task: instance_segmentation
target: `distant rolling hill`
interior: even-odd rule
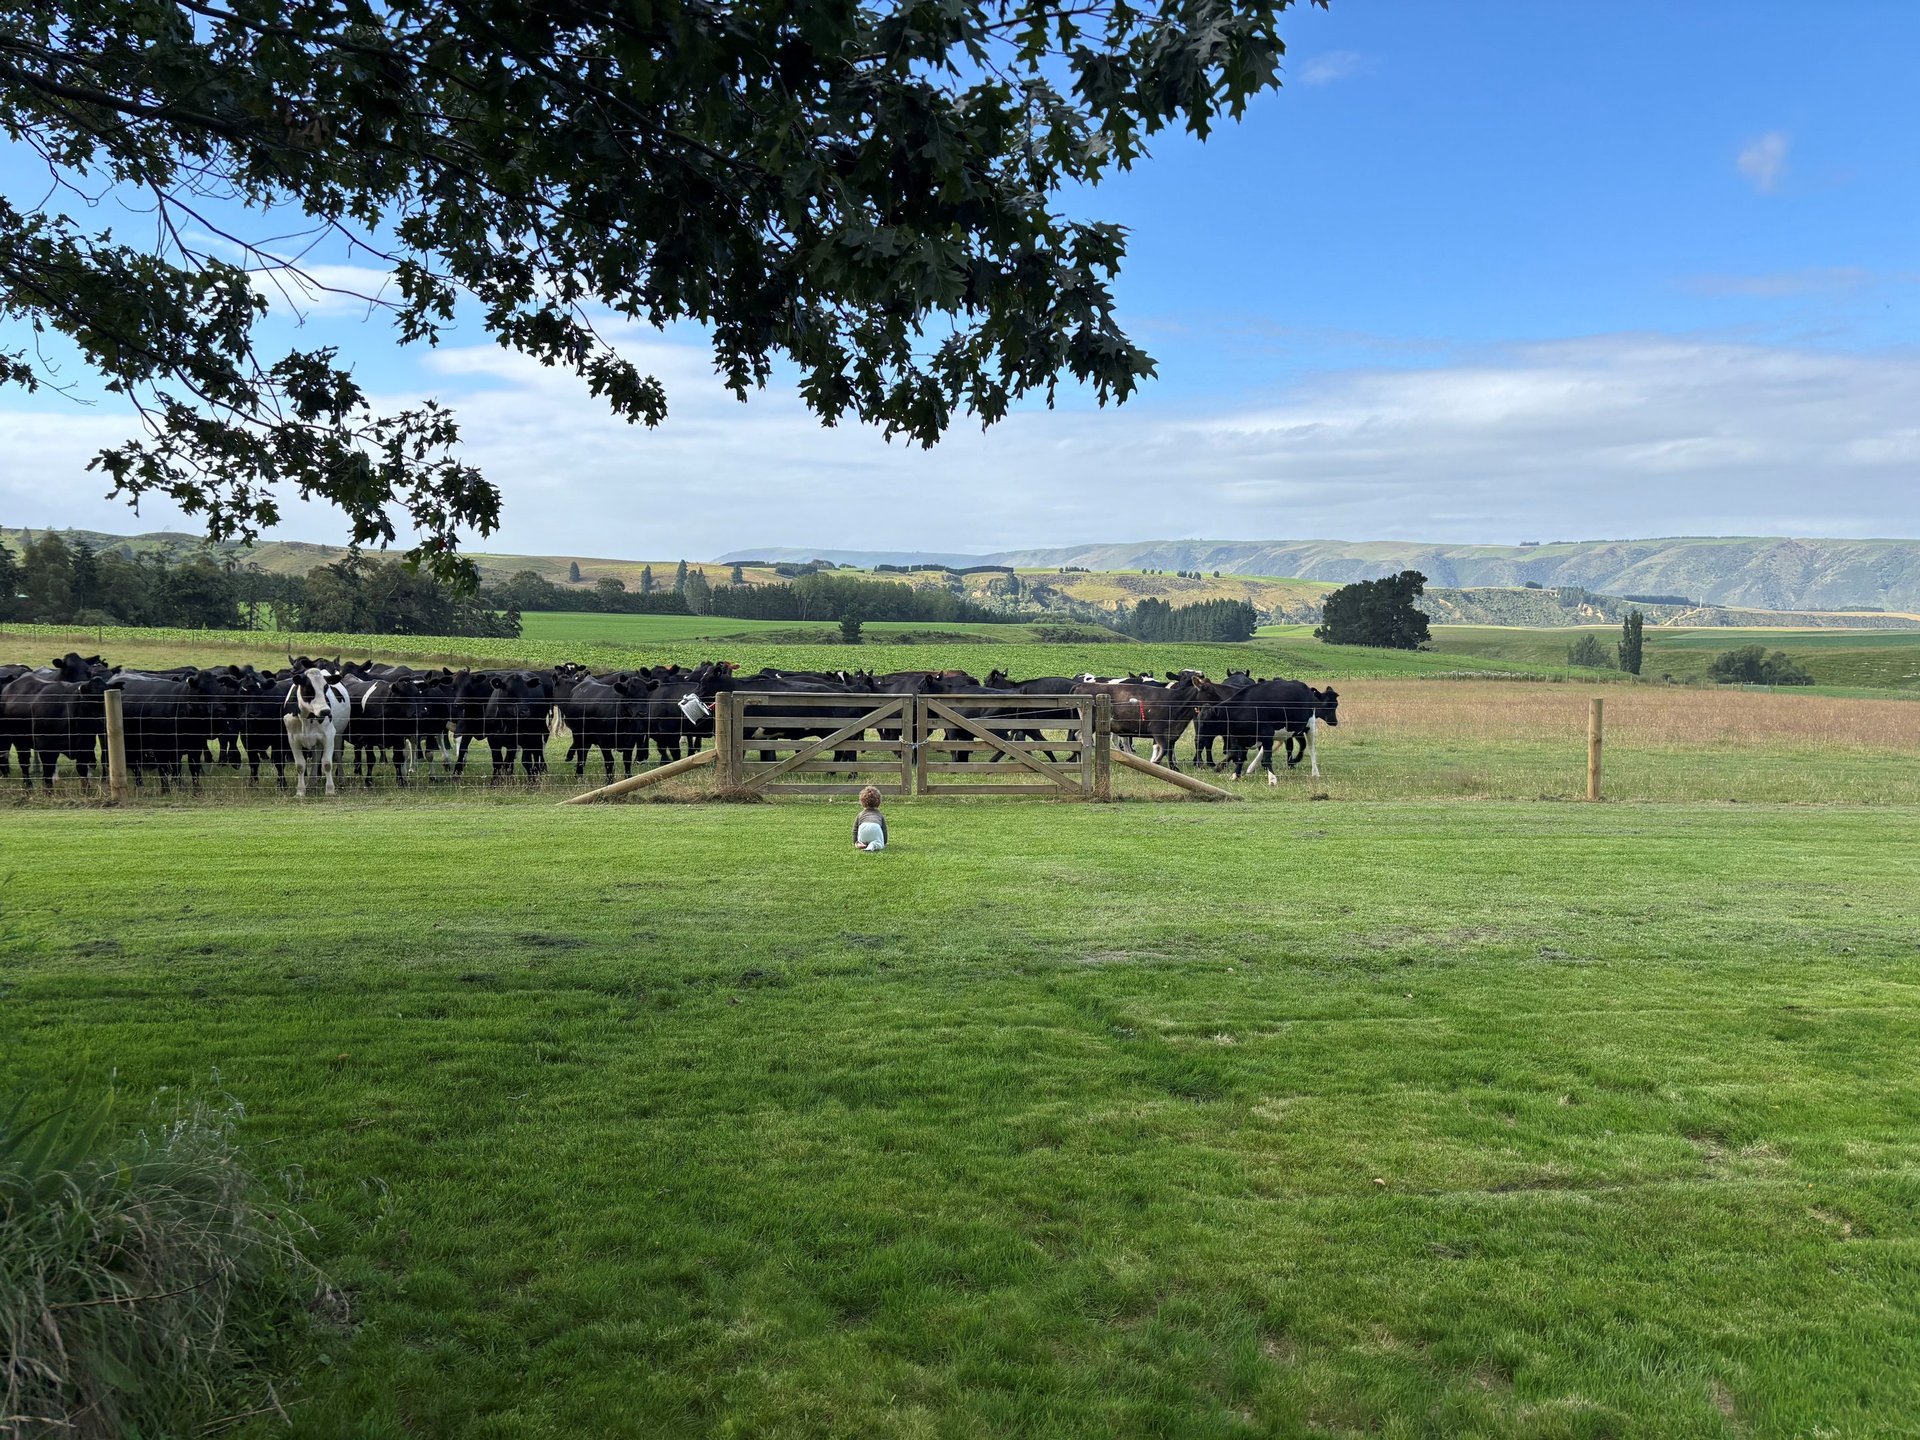
[[[1247,600],[1269,621],[1317,622],[1322,597],[1337,584],[1413,566],[1431,579],[1423,605],[1435,623],[1540,627],[1617,623],[1629,608],[1640,608],[1655,625],[1916,628],[1920,621],[1902,611],[1920,610],[1920,541],[1700,541],[1676,540],[1517,547],[1429,547],[1321,542],[1292,545],[1219,544],[1195,541],[1012,552],[991,556],[764,547],[689,565],[724,584],[735,562],[821,560],[866,568],[875,564],[1016,565],[1023,589],[1005,603],[1086,620],[1150,597],[1177,605],[1217,599]],[[468,552],[488,582],[530,569],[552,583],[578,586],[584,609],[595,580],[613,575],[636,590],[649,563],[658,585],[670,585],[678,558],[643,560],[584,556],[499,554]],[[1819,563],[1828,579],[1812,585],[1814,601],[1792,604],[1784,581],[1774,587],[1784,603],[1766,606],[1739,597],[1758,585],[1766,547],[1799,546],[1802,573]],[[302,573],[343,558],[344,548],[298,541],[265,541],[252,548],[210,546],[274,573]],[[199,537],[172,531],[127,536],[61,529],[61,538],[103,550],[189,554],[205,546]],[[984,572],[962,577],[926,571],[874,577],[923,586],[953,585],[990,604],[1004,590],[1005,578]],[[1832,589],[1854,595],[1832,576],[1868,552],[1880,556],[1872,573],[1880,599],[1821,600]],[[1676,556],[1617,567],[1608,582],[1600,551],[1670,548]],[[1683,606],[1628,602],[1621,594],[1683,595],[1702,604]],[[1705,563],[1683,567],[1686,555],[1714,557],[1723,573],[1717,581],[1706,575]],[[742,579],[755,584],[778,580],[773,571],[744,563]],[[0,528],[0,540],[18,553],[29,531]],[[1504,570],[1527,573],[1460,583],[1457,577]],[[1875,605],[1876,613],[1836,613],[1844,605]],[[1337,572],[1288,575],[1286,564]],[[1604,573],[1601,582],[1562,578],[1573,573]],[[1788,574],[1787,561],[1774,554],[1775,575]]]
[[[1640,594],[1685,596],[1709,606],[1784,611],[1834,611],[1852,607],[1876,607],[1891,611],[1920,611],[1920,539],[1806,539],[1775,537],[1680,537],[1663,539],[1554,542],[1534,546],[1325,541],[1276,542],[1160,541],[1015,550],[985,555],[942,557],[939,564],[997,563],[1039,569],[1079,565],[1095,571],[1157,570],[1271,576],[1340,583],[1416,568],[1437,588],[1515,587],[1530,581],[1546,587],[1576,587],[1611,595]],[[840,552],[790,548],[755,551],[753,558],[780,560],[823,558],[852,564],[909,563],[892,552]]]

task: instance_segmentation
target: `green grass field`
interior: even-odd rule
[[[749,673],[765,666],[788,670],[866,669],[876,671],[963,668],[981,678],[997,666],[1021,677],[1083,673],[1118,675],[1137,670],[1155,674],[1192,666],[1218,676],[1235,667],[1312,679],[1563,673],[1557,668],[1489,658],[1329,646],[1306,640],[1258,640],[1245,645],[1088,642],[1045,645],[1021,637],[1000,643],[865,644],[782,644],[742,639],[660,638],[635,642],[614,634],[496,639],[94,627],[0,626],[0,661],[39,662],[70,647],[128,665],[243,663],[284,664],[288,652],[388,659],[423,665],[551,665],[568,659],[604,669],[654,662],[691,664],[710,657],[737,660]],[[736,624],[678,617],[585,617],[590,620]],[[951,628],[912,625],[903,629]]]
[[[1309,626],[1268,626],[1247,645],[1144,644],[1136,642],[1039,643],[1026,626],[871,624],[865,645],[776,643],[754,637],[776,631],[824,632],[811,622],[759,622],[693,617],[552,613],[525,616],[526,634],[514,640],[419,636],[386,636],[13,625],[0,627],[0,661],[42,662],[51,654],[73,647],[129,665],[242,662],[283,665],[287,651],[391,659],[415,664],[548,665],[571,659],[601,668],[730,657],[750,670],[963,668],[981,677],[996,666],[1022,677],[1047,674],[1161,672],[1195,665],[1218,677],[1234,667],[1306,679],[1495,677],[1507,675],[1602,681],[1622,679],[1617,672],[1574,670],[1565,665],[1567,645],[1582,632],[1617,638],[1612,628],[1547,630],[1436,626],[1433,650],[1419,653],[1324,645],[1312,638]],[[1920,693],[1920,631],[1647,630],[1644,675],[1698,678],[1719,651],[1755,642],[1789,651],[1829,693]],[[981,637],[961,642],[900,644],[888,636],[933,630]]]
[[[528,612],[522,615],[522,636],[529,641],[632,646],[785,630],[819,629],[819,625],[801,621],[752,620],[704,616],[651,615],[624,615],[588,612]]]
[[[623,615],[589,612],[529,612],[522,617],[522,637],[531,641],[647,649],[661,643],[701,639],[750,637],[781,632],[831,636],[837,642],[837,623],[829,621],[745,620],[711,616]],[[891,643],[887,637],[916,632],[973,636],[1010,643],[1033,643],[1036,628],[1093,628],[1064,621],[1057,627],[965,622],[900,622],[870,621],[863,626],[865,635],[882,643]]]
[[[1867,690],[1920,691],[1920,631],[1733,629],[1729,628],[1675,629],[1651,626],[1644,631],[1643,676],[1703,677],[1712,658],[1725,651],[1753,644],[1782,650],[1807,668],[1820,686]],[[1439,626],[1432,629],[1434,651],[1463,658],[1565,668],[1567,647],[1582,634],[1594,634],[1610,647],[1618,640],[1618,627],[1587,627],[1543,630],[1484,626]]]
[[[316,1259],[353,1302],[352,1330],[315,1333],[283,1394],[291,1426],[263,1417],[220,1432],[370,1437],[1359,1435],[1624,1436],[1906,1435],[1920,1426],[1920,1083],[1910,1059],[1920,993],[1913,893],[1920,811],[1705,806],[1397,805],[1094,807],[924,803],[897,807],[889,853],[853,854],[841,806],[462,810],[424,816],[385,808],[13,813],[0,822],[0,1080],[115,1074],[128,1093],[215,1083],[247,1104],[244,1137],[260,1169],[295,1186]]]

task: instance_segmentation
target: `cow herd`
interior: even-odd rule
[[[1177,768],[1176,743],[1193,728],[1196,763],[1244,776],[1254,755],[1272,784],[1276,742],[1292,766],[1309,752],[1316,726],[1337,724],[1338,694],[1291,680],[1258,680],[1243,670],[1216,682],[1193,670],[1153,677],[1060,676],[1018,681],[997,670],[981,681],[964,671],[741,673],[732,662],[662,665],[599,674],[571,662],[550,669],[454,670],[292,657],[284,670],[232,665],[137,672],[72,652],[44,667],[0,666],[0,775],[13,757],[25,784],[51,788],[63,758],[83,784],[104,764],[106,694],[120,692],[128,770],[134,784],[201,783],[210,765],[233,765],[255,785],[265,764],[284,789],[289,768],[300,796],[316,770],[327,794],[336,794],[338,769],[369,786],[380,766],[391,766],[396,783],[462,776],[474,741],[487,745],[494,784],[546,775],[549,739],[568,736],[565,760],[583,777],[595,749],[610,780],[618,760],[624,774],[695,751],[714,730],[714,700],[723,691],[758,700],[785,695],[874,696],[1061,696],[1060,709],[1029,704],[995,717],[990,703],[971,707],[996,733],[1037,740],[1077,724],[1079,696],[1108,696],[1116,740],[1151,742],[1154,760]],[[820,707],[804,734],[788,716],[778,732],[748,728],[748,736],[769,743],[837,732],[860,710]]]

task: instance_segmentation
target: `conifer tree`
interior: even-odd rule
[[[1618,646],[1619,667],[1625,672],[1636,675],[1641,673],[1643,654],[1643,615],[1638,609],[1629,612],[1623,623],[1621,640]]]

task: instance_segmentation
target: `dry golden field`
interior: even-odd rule
[[[1920,704],[1905,700],[1845,699],[1792,693],[1658,686],[1358,679],[1340,683],[1340,726],[1321,733],[1321,782],[1308,780],[1304,765],[1270,788],[1263,784],[1235,786],[1251,798],[1409,799],[1426,798],[1571,799],[1584,795],[1588,706],[1596,696],[1605,700],[1604,796],[1625,801],[1920,805]]]
[[[1438,682],[1419,680],[1354,680],[1338,683],[1343,721],[1401,739],[1469,740],[1479,742],[1547,740],[1584,735],[1590,700],[1604,698],[1606,738],[1624,745],[1774,747],[1814,746],[1871,751],[1904,749],[1920,760],[1920,706],[1911,701],[1830,697],[1781,691],[1610,684],[1602,686],[1521,682]]]

